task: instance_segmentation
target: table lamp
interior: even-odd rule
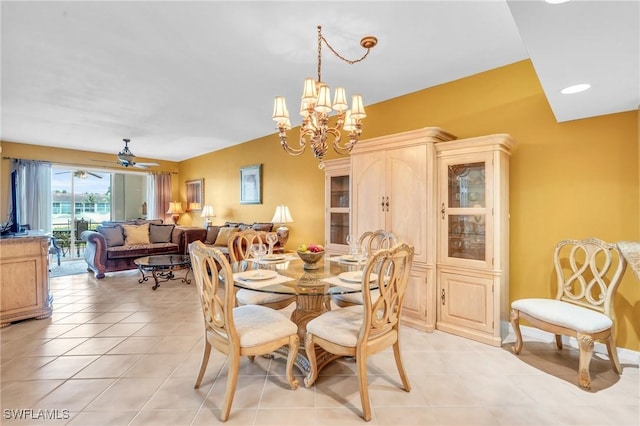
[[[294,223],[290,213],[289,209],[286,205],[282,204],[277,206],[273,217],[271,221],[274,223],[280,223],[280,227],[277,228],[276,232],[278,236],[279,242],[281,247],[284,248],[289,236],[289,229],[283,224],[288,223]]]
[[[179,221],[180,214],[184,213],[181,202],[170,202],[169,211],[168,209],[167,214],[171,214],[174,224],[178,225],[178,219]]]
[[[202,210],[201,217],[205,217],[205,220],[204,227],[207,228],[212,224],[211,217],[215,217],[215,214],[212,206],[210,205],[205,205]]]

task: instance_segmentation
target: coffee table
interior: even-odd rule
[[[169,255],[159,255],[147,256],[135,259],[134,263],[138,268],[142,276],[137,282],[142,283],[149,279],[149,275],[145,275],[145,272],[151,272],[151,275],[154,279],[155,284],[151,287],[154,291],[160,286],[160,282],[164,282],[170,280],[180,279],[174,275],[174,271],[182,269],[186,269],[186,273],[181,280],[190,285],[191,281],[188,276],[191,269],[190,256],[186,255],[171,254]]]

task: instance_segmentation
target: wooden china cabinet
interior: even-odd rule
[[[498,134],[436,144],[437,160],[438,204],[437,317],[437,329],[493,345],[499,346],[508,331],[509,186],[508,182],[510,153],[514,142],[508,135]]]
[[[352,233],[357,236],[366,231],[382,229],[392,232],[402,241],[412,245],[415,251],[412,270],[403,309],[403,323],[416,328],[431,331],[435,328],[436,314],[435,310],[436,272],[435,173],[435,144],[456,138],[439,128],[424,128],[416,130],[360,141],[354,148],[351,155],[352,199]]]

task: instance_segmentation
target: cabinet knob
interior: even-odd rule
[[[445,289],[442,289],[441,292],[441,304],[444,305],[446,304],[446,302]]]
[[[382,196],[381,199],[381,209],[384,213],[385,209],[385,202],[384,198],[386,197]]]
[[[442,205],[441,210],[442,219],[445,219],[445,212],[446,212],[445,208],[445,204],[443,201]]]

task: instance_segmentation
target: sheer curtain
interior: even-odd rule
[[[46,232],[51,232],[51,207],[52,203],[51,184],[51,163],[42,161],[20,160],[14,160],[12,167],[14,170],[18,170],[18,184],[17,201],[20,207],[18,221],[19,225],[24,225],[28,224],[32,230],[42,230]]]
[[[167,216],[166,212],[171,201],[171,177],[170,173],[160,173],[158,174],[151,174],[149,177],[151,183],[147,186],[150,191],[148,195],[149,205],[148,217],[152,219],[157,218],[162,218],[166,224],[167,220]]]

